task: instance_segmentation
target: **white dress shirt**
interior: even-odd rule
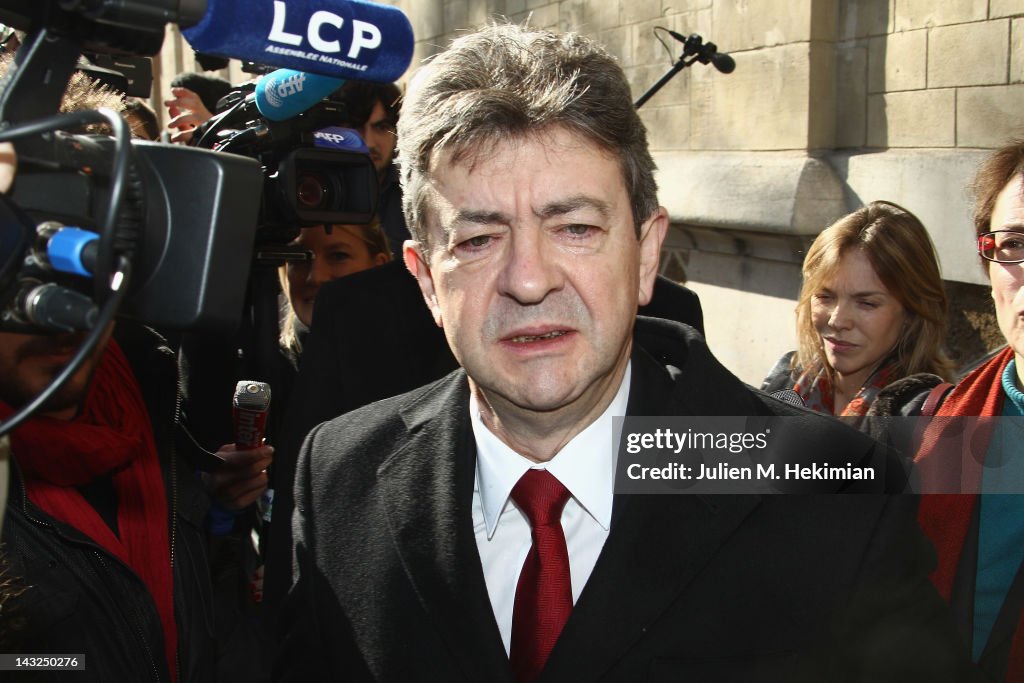
[[[629,392],[631,365],[628,365],[619,389],[609,406],[595,421],[571,440],[547,463],[537,464],[518,454],[493,434],[483,423],[477,401],[470,395],[470,416],[477,449],[476,476],[473,500],[474,531],[490,600],[506,651],[510,650],[514,598],[519,575],[532,544],[531,530],[528,519],[510,499],[511,490],[528,468],[546,469],[572,493],[561,516],[569,557],[572,597],[574,605],[594,567],[609,532],[613,498],[615,451],[613,444],[613,416],[625,416]]]

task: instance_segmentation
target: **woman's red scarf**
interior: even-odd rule
[[[172,680],[176,680],[177,633],[173,601],[173,584],[168,527],[168,507],[161,469],[148,413],[135,377],[120,347],[111,339],[97,367],[79,416],[69,421],[40,416],[31,417],[11,433],[12,454],[24,474],[26,494],[33,503],[53,517],[74,527],[127,565],[142,580],[152,596],[162,622],[166,656]],[[116,494],[119,538],[76,488],[111,472]],[[0,420],[14,413],[8,405],[0,402]]]
[[[834,388],[828,372],[822,367],[815,371],[802,371],[794,382],[793,391],[800,395],[806,407],[816,412],[830,415],[834,415]],[[881,364],[865,381],[838,417],[858,418],[847,423],[855,426],[867,412],[880,391],[890,383],[895,370],[895,360],[889,359]]]
[[[919,512],[920,525],[935,546],[938,554],[938,565],[930,578],[944,599],[950,600],[962,550],[969,532],[970,524],[978,499],[977,494],[927,494],[922,496]],[[996,417],[1002,415],[1005,393],[1002,387],[1002,377],[1008,364],[1014,357],[1014,351],[1010,347],[962,379],[947,396],[936,414],[938,418],[961,416]],[[1024,612],[1019,616],[1011,647],[1007,681],[1024,681]],[[917,458],[918,466],[927,469],[930,464],[928,458],[941,452],[936,446],[946,423],[939,419],[927,428]],[[956,477],[980,478],[980,468],[961,463],[957,472],[946,472]],[[989,429],[976,444],[982,453],[988,449]],[[965,483],[969,490],[980,490],[980,480]],[[938,469],[944,471],[959,464],[943,462]]]

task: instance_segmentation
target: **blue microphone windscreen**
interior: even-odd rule
[[[334,92],[345,82],[341,79],[286,69],[279,69],[260,77],[255,88],[255,103],[261,115],[272,121],[286,120],[306,111]]]
[[[414,46],[413,28],[404,13],[396,7],[356,0],[207,0],[207,12],[199,23],[182,32],[195,51],[338,78],[391,82],[401,77],[411,62]]]

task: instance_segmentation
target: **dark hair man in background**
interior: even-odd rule
[[[348,124],[358,131],[368,147],[371,159],[377,172],[379,188],[377,214],[392,251],[396,255],[401,254],[404,241],[410,237],[402,211],[402,196],[397,167],[393,164],[397,142],[396,131],[399,119],[401,93],[397,85],[390,83],[375,83],[360,81],[349,81],[339,89],[336,96],[345,102],[350,120]]]
[[[497,24],[458,39],[414,76],[404,101],[399,137],[405,213],[416,242],[406,243],[404,258],[462,368],[434,384],[344,415],[313,429],[302,448],[296,476],[294,529],[295,579],[285,606],[285,647],[277,674],[298,680],[468,681],[599,680],[957,680],[963,672],[947,612],[927,580],[929,548],[916,525],[914,497],[879,495],[758,496],[630,495],[614,494],[613,415],[790,416],[799,421],[798,438],[787,442],[808,455],[894,466],[895,455],[828,417],[784,404],[745,385],[718,363],[694,328],[662,319],[637,319],[636,312],[651,296],[669,216],[657,203],[652,156],[623,71],[604,50],[583,37]]]

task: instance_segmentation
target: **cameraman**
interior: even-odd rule
[[[153,330],[123,322],[108,326],[94,352],[48,402],[11,433],[11,482],[3,520],[2,629],[0,651],[77,656],[88,681],[214,681],[220,654],[215,639],[205,527],[208,497],[193,472],[198,459],[181,426],[175,355]],[[85,333],[27,334],[0,331],[0,422],[43,391],[69,362]],[[76,76],[61,108],[65,111],[103,106],[118,108],[120,97]],[[0,159],[0,179],[13,177],[15,165],[12,153]],[[60,677],[63,672],[33,672],[33,680]]]
[[[350,119],[346,124],[357,130],[365,142],[378,177],[378,192],[377,213],[393,254],[401,254],[404,241],[410,237],[402,209],[402,195],[397,168],[393,162],[397,145],[396,129],[400,113],[401,93],[397,85],[390,83],[376,83],[352,80],[345,83],[334,96],[344,103]]]
[[[173,353],[150,331],[123,326],[116,342],[108,331],[95,352],[42,409],[12,432],[12,478],[2,535],[12,573],[22,592],[5,605],[4,618],[18,622],[11,644],[15,652],[84,655],[88,677],[95,680],[213,680],[215,649],[208,603],[210,586],[203,528],[207,505],[205,493],[175,449],[175,369]],[[0,333],[0,417],[4,419],[43,390],[64,367],[81,341],[83,334],[31,335]]]

